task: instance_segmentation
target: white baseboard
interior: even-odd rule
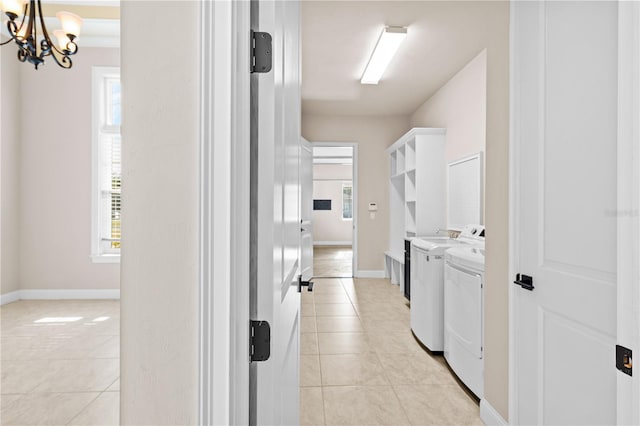
[[[14,302],[20,299],[20,291],[14,291],[4,294],[0,295],[0,306],[3,305]]]
[[[60,300],[67,299],[71,300],[108,299],[120,299],[120,289],[30,289],[25,289],[12,292],[1,296],[1,305],[19,300]]]
[[[315,246],[350,246],[352,245],[352,241],[314,241],[313,244]]]
[[[385,276],[385,271],[383,270],[358,270],[355,275],[355,277],[360,278],[379,278],[383,279],[387,276]]]
[[[480,418],[485,425],[490,426],[505,426],[509,424],[501,416],[489,403],[485,398],[480,401]]]

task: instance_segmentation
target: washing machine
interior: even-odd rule
[[[484,247],[454,247],[445,251],[444,290],[444,357],[451,368],[462,382],[479,398],[483,398],[483,324],[484,320],[483,311],[484,266],[485,262]]]
[[[411,296],[410,319],[412,331],[418,340],[431,351],[439,352],[444,350],[444,254],[447,249],[460,246],[484,246],[484,227],[480,225],[467,225],[457,238],[432,237],[414,238],[411,242]]]

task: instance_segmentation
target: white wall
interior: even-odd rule
[[[20,192],[19,185],[20,123],[20,107],[21,103],[20,90],[20,66],[24,66],[15,58],[15,49],[7,46],[0,49],[0,185],[0,294],[5,294],[18,290],[20,285],[18,272],[19,260],[19,208]]]
[[[409,117],[326,116],[305,114],[302,118],[302,134],[308,141],[339,142],[358,142],[358,269],[364,271],[384,271],[384,252],[388,247],[388,230],[389,214],[388,197],[389,161],[385,149],[409,129]],[[368,203],[377,203],[379,208],[375,219],[369,218]]]
[[[353,221],[342,219],[342,189],[344,183],[352,183],[352,165],[330,165],[316,164],[313,168],[314,172],[313,179],[313,199],[328,199],[332,201],[332,208],[330,211],[320,210],[313,210],[313,232],[314,244],[333,242],[347,244],[351,245],[353,233]]]
[[[121,281],[121,424],[169,424],[192,425],[198,422],[198,321],[199,299],[198,271],[199,241],[199,127],[200,3],[195,1],[164,1],[134,2],[126,1],[121,4],[122,77],[123,99],[123,205]]]
[[[89,257],[91,253],[91,142],[92,136],[91,113],[91,78],[92,66],[119,66],[119,49],[80,48],[71,70],[64,70],[49,60],[36,71],[29,63],[20,64],[22,108],[20,171],[20,272],[21,289],[119,289],[119,264],[94,264]]]

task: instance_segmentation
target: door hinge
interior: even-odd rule
[[[622,346],[616,344],[616,368],[627,375],[632,376],[632,350]]]
[[[250,320],[250,357],[251,361],[265,361],[269,359],[270,355],[270,324],[266,321],[262,321]]]
[[[266,32],[257,32],[251,31],[251,73],[268,73],[272,68],[272,38],[270,34]]]

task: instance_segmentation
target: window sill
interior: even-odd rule
[[[120,254],[107,254],[103,255],[90,255],[92,263],[120,263]]]

